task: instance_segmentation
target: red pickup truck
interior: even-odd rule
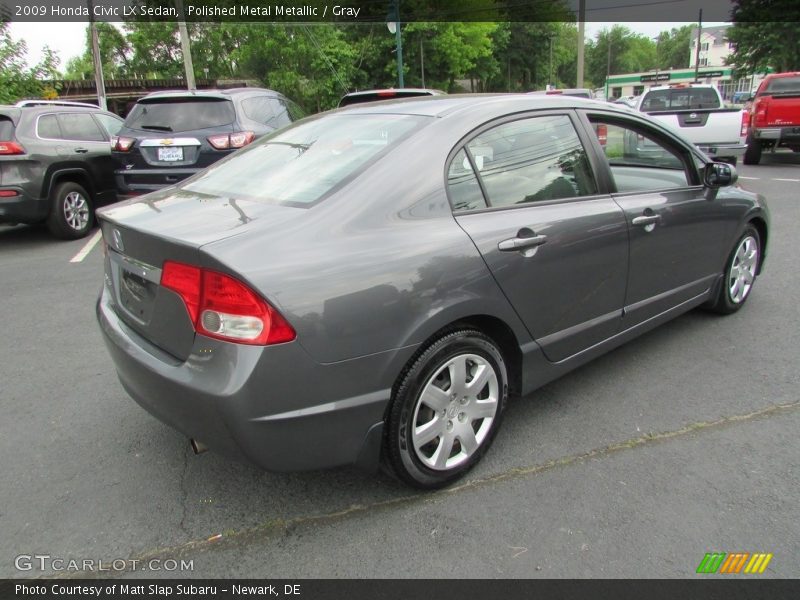
[[[750,110],[749,129],[747,139],[747,148],[743,158],[745,164],[758,164],[764,149],[774,150],[780,147],[787,147],[796,152],[800,152],[800,71],[767,75],[759,86]]]

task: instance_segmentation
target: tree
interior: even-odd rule
[[[736,0],[732,15],[734,23],[727,31],[728,40],[736,47],[727,60],[727,64],[735,65],[737,72],[740,76],[767,71],[771,68],[778,72],[793,71],[800,69],[800,45],[796,42],[800,34],[800,5],[794,0]]]
[[[646,36],[632,33],[627,27],[615,25],[610,29],[604,29],[597,34],[596,39],[589,43],[586,48],[586,68],[589,80],[597,84],[605,82],[607,74],[612,74],[647,71],[656,67],[656,43]]]
[[[110,23],[102,22],[97,22],[98,41],[99,53],[104,74],[106,78],[127,77],[132,76],[131,57],[132,51],[125,34]],[[92,56],[91,28],[86,26],[86,48],[81,56],[74,57],[67,62],[65,73],[65,79],[89,79],[94,77],[94,66]]]
[[[660,70],[675,68],[673,69],[688,68],[690,63],[691,36],[693,25],[686,25],[679,28],[673,28],[669,31],[662,31],[658,37],[658,48],[657,65]]]
[[[29,67],[27,63],[27,46],[24,40],[16,41],[12,38],[8,29],[8,23],[0,22],[0,104],[10,104],[24,98],[52,97],[55,92],[45,81],[59,78],[58,68],[59,59],[49,47],[45,46],[43,59],[35,66]]]

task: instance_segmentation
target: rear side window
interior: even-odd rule
[[[800,93],[800,77],[783,77],[777,78],[771,80],[764,91],[769,94],[792,93]]]
[[[14,131],[14,127],[13,123],[10,118],[0,115],[0,140],[5,141],[9,141],[13,139]]]
[[[86,113],[67,113],[58,115],[58,120],[62,134],[62,139],[68,140],[87,141],[106,141],[107,137],[101,130],[90,114]]]
[[[263,138],[208,169],[183,186],[184,190],[236,199],[245,199],[302,207],[309,206],[354,177],[375,159],[387,152],[430,120],[426,117],[403,115],[332,115],[295,126]]]
[[[682,110],[712,108],[717,108],[721,105],[714,90],[709,88],[677,88],[668,90],[659,90],[648,93],[643,102],[642,111],[647,112],[652,112],[672,110]]]
[[[448,171],[448,189],[453,210],[458,211],[474,210],[486,207],[485,199],[474,171],[465,151],[461,149],[456,155],[452,162]]]
[[[62,137],[61,131],[55,114],[50,114],[48,115],[43,115],[38,119],[37,135],[42,138],[53,139],[61,139]]]
[[[135,129],[168,132],[181,132],[219,127],[233,123],[235,116],[233,104],[229,99],[196,98],[173,98],[156,101],[143,101],[136,104],[125,121],[125,127]]]

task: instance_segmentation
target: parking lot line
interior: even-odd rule
[[[782,178],[775,178],[774,181],[793,182],[800,182],[800,179]]]
[[[741,176],[737,177],[740,179],[749,180],[758,180],[761,178],[752,177],[748,177],[739,175]]]
[[[95,233],[87,242],[83,247],[70,261],[72,263],[77,263],[83,261],[85,258],[91,251],[101,238],[102,234],[99,228]]]

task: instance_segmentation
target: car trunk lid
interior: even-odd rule
[[[305,210],[256,201],[245,201],[173,189],[120,203],[97,212],[106,249],[105,277],[113,309],[123,322],[152,344],[181,360],[187,359],[194,343],[195,329],[185,305],[179,295],[160,284],[164,262],[170,260],[200,267],[207,266],[208,258],[201,249],[206,244],[259,228],[259,234],[269,235],[269,230],[304,214]]]

